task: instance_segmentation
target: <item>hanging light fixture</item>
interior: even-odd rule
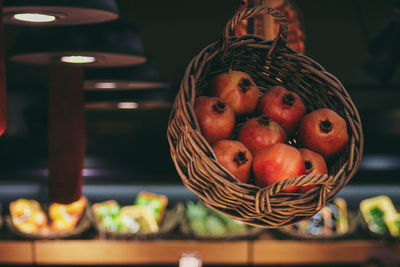
[[[51,200],[60,203],[70,203],[77,200],[82,192],[84,158],[86,144],[83,80],[83,67],[118,67],[145,63],[146,59],[141,40],[133,26],[117,21],[109,22],[82,26],[58,27],[28,27],[17,39],[13,50],[10,59],[16,62],[40,65],[50,65],[49,78],[49,155],[49,191]],[[120,104],[121,108],[133,107],[135,104]]]
[[[93,68],[85,70],[84,82],[86,109],[93,110],[142,110],[146,109],[167,108],[171,106],[170,88],[168,83],[162,78],[158,64],[154,60],[150,60],[144,64],[133,66],[114,68]]]
[[[0,28],[1,35],[3,35],[3,23],[27,25],[32,26],[57,25],[74,25],[104,22],[117,19],[119,15],[118,7],[114,0],[59,0],[55,1],[43,0],[0,0],[1,23]],[[6,124],[6,96],[4,60],[1,60],[2,70],[0,74],[2,77],[0,87],[0,135],[4,132]],[[62,62],[75,63],[94,63],[97,59],[93,56],[87,56],[84,58],[79,55],[70,55],[65,58],[61,58]],[[35,39],[28,43],[23,44],[23,46],[27,44],[31,45],[41,41],[44,42],[50,40],[43,36],[41,40]],[[3,41],[1,37],[0,44],[0,59],[3,59]],[[22,58],[20,61],[25,62]]]
[[[171,108],[171,103],[169,103],[162,101],[140,101],[136,102],[132,101],[128,102],[129,101],[104,101],[102,102],[89,102],[85,104],[85,110],[100,111],[104,110],[102,111],[131,110],[140,110],[161,109]]]
[[[162,78],[158,65],[153,59],[144,64],[133,66],[114,68],[94,68],[85,70],[85,74],[84,89],[88,91],[110,91],[120,90],[118,91],[127,90],[140,90],[160,88],[164,88],[168,86],[166,82]]]
[[[146,62],[144,51],[141,39],[137,33],[135,27],[119,21],[81,26],[61,27],[50,27],[42,28],[32,27],[25,29],[18,38],[11,54],[11,60],[18,62],[43,65],[66,64],[82,65],[93,67],[110,67],[134,65]]]
[[[119,14],[118,8],[116,2],[113,0],[57,0],[53,1],[45,0],[4,0],[4,22],[11,24],[36,25],[40,26],[47,25],[63,25],[86,24],[110,21],[118,18]]]
[[[171,95],[169,87],[162,87],[160,88],[152,88],[129,90],[122,90],[114,89],[116,90],[96,91],[90,90],[85,92],[85,106],[86,110],[139,110],[160,109],[171,108]]]

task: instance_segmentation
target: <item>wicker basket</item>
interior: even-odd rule
[[[315,61],[298,53],[284,44],[287,33],[287,21],[280,11],[266,7],[257,7],[243,10],[235,15],[227,24],[225,29],[218,41],[209,45],[193,58],[186,70],[171,113],[167,134],[174,164],[184,184],[199,197],[208,207],[249,224],[269,228],[274,228],[293,223],[312,216],[320,210],[354,175],[360,164],[363,147],[363,136],[359,114],[349,95],[340,82]],[[346,120],[348,126],[349,142],[344,152],[336,159],[328,163],[329,167],[329,175],[308,175],[290,178],[267,187],[262,188],[249,184],[241,183],[218,163],[211,147],[202,135],[193,108],[195,98],[203,93],[207,87],[212,76],[230,70],[240,70],[248,73],[263,92],[274,85],[282,85],[288,89],[297,93],[302,99],[308,112],[320,108],[326,107],[334,110]],[[250,35],[238,37],[230,37],[241,20],[268,13],[280,23],[279,34],[272,42],[256,36]],[[289,193],[281,193],[282,190],[295,185],[299,186],[318,183],[318,186],[305,194]],[[294,138],[290,142],[297,142]]]

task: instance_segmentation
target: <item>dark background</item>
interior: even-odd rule
[[[400,67],[396,71],[392,81],[382,86],[362,68],[369,57],[368,43],[393,15],[394,1],[301,0],[296,2],[303,14],[306,37],[306,55],[314,59],[340,79],[349,92],[360,112],[365,135],[365,157],[359,172],[350,183],[357,184],[400,184]],[[166,134],[169,109],[154,109],[156,110],[87,111],[87,150],[85,184],[181,184],[170,158]],[[156,0],[150,1],[118,0],[122,20],[135,25],[142,38],[146,54],[156,60],[165,79],[171,86],[171,96],[175,96],[187,64],[202,48],[216,40],[228,19],[234,14],[239,2],[234,0],[170,1]],[[8,102],[8,127],[4,136],[0,137],[0,181],[5,184],[9,182],[33,182],[47,183],[47,68],[7,62]],[[8,56],[23,27],[6,25],[5,30],[6,52]]]

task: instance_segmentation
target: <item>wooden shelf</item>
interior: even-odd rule
[[[33,243],[29,241],[0,241],[0,264],[33,264]]]
[[[227,242],[209,241],[177,240],[147,241],[81,240],[37,241],[0,241],[0,264],[30,264],[53,265],[118,265],[129,264],[136,265],[163,264],[178,264],[180,255],[184,252],[196,252],[200,253],[203,263],[208,264],[244,265],[249,264],[257,265],[280,264],[324,264],[347,263],[362,263],[370,252],[378,248],[384,248],[392,252],[400,263],[400,242],[389,243],[363,240],[335,241],[309,241],[275,240],[267,236],[254,241],[231,241]]]
[[[35,259],[37,264],[63,264],[67,265],[74,264],[108,264],[156,264],[165,263],[178,264],[180,255],[184,252],[199,252],[204,263],[211,264],[248,264],[248,247],[249,245],[247,241],[233,242],[205,242],[176,240],[162,241],[115,241],[93,240],[72,240],[70,241],[40,241],[34,242]]]
[[[378,248],[386,248],[392,251],[397,258],[400,263],[400,244],[387,244],[382,242],[378,242],[362,240],[338,241],[299,241],[265,240],[258,240],[250,243],[250,262],[257,265],[264,264],[310,264],[359,263],[363,262],[371,251]]]

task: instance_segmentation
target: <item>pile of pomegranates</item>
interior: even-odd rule
[[[210,144],[219,163],[242,183],[254,183],[262,188],[291,177],[309,174],[328,174],[326,160],[331,160],[340,154],[348,144],[347,122],[334,111],[326,108],[319,109],[306,114],[306,109],[299,95],[281,86],[274,86],[268,89],[266,93],[262,95],[258,87],[249,74],[239,71],[234,70],[218,75],[212,78],[209,89],[205,95],[197,97],[194,106],[195,113],[203,136]],[[304,193],[315,187],[315,185],[300,186],[294,186],[285,190],[285,192],[297,192]],[[296,142],[288,142],[288,138],[295,138]]]

